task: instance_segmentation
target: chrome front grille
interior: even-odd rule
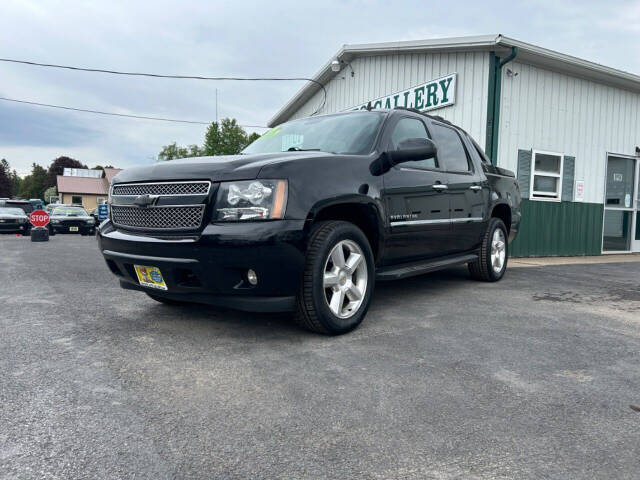
[[[190,230],[199,228],[202,223],[205,205],[166,206],[143,207],[112,205],[111,210],[112,219],[113,223],[120,226],[141,229],[164,230]]]
[[[113,185],[112,196],[135,196],[148,194],[149,195],[174,196],[191,195],[207,195],[211,186],[211,182],[207,181],[189,181],[185,182],[173,182],[151,183],[121,184]]]

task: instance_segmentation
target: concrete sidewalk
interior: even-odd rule
[[[589,256],[555,257],[515,258],[510,258],[508,266],[511,268],[524,267],[535,267],[555,265],[589,264],[610,263],[640,262],[640,254],[615,254],[611,255]]]

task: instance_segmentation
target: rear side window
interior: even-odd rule
[[[414,118],[401,118],[394,128],[391,137],[392,148],[396,151],[402,141],[413,138],[420,138],[429,139],[429,137],[425,126],[423,122]],[[437,163],[435,158],[429,158],[429,159],[407,162],[404,165],[411,168],[424,168],[431,169],[438,168]]]
[[[438,158],[446,170],[453,171],[469,171],[469,165],[466,151],[458,134],[454,129],[438,124],[434,123],[432,127],[432,134],[438,149]]]

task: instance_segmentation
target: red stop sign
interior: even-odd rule
[[[46,211],[42,210],[34,210],[30,215],[30,220],[31,224],[35,227],[44,227],[48,224],[50,219],[49,215]]]

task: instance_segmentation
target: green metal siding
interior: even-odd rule
[[[522,200],[522,220],[516,240],[510,245],[510,255],[514,257],[596,255],[601,254],[603,216],[603,205],[599,204],[578,202],[550,202]]]

